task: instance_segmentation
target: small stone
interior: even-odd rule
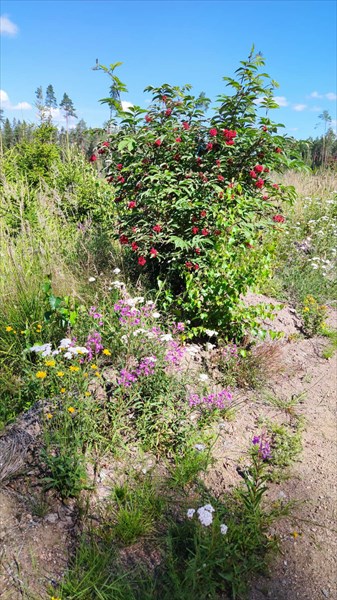
[[[57,522],[59,518],[57,513],[49,513],[45,518],[44,520],[49,523],[53,524]]]
[[[323,595],[325,598],[329,598],[330,597],[330,593],[329,590],[325,589],[327,588],[322,588],[324,589],[321,589],[321,591]]]

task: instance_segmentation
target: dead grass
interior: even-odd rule
[[[335,191],[337,191],[337,173],[329,171],[325,171],[318,173],[304,173],[292,171],[287,171],[282,175],[277,177],[278,181],[285,185],[291,185],[295,187],[297,194],[301,197],[323,197],[330,194]]]

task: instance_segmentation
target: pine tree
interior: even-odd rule
[[[5,149],[9,149],[13,144],[13,135],[12,128],[10,122],[8,118],[5,119],[3,130],[3,145]]]
[[[48,109],[48,121],[51,122],[52,120],[52,110],[53,108],[57,108],[57,102],[53,87],[50,83],[46,90],[45,105]]]
[[[36,100],[35,105],[38,111],[38,115],[42,124],[45,121],[46,117],[46,110],[42,86],[39,86],[35,92]]]
[[[65,93],[64,94],[59,106],[63,110],[66,120],[66,124],[67,134],[68,132],[68,127],[69,117],[73,117],[77,119],[79,117],[77,117],[73,103],[69,96]]]
[[[56,108],[57,106],[57,102],[53,87],[51,84],[49,84],[46,90],[46,96],[45,105],[50,108]]]

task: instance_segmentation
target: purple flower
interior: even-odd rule
[[[89,334],[85,345],[88,350],[88,358],[90,361],[93,357],[93,356],[98,354],[102,351],[104,347],[102,343],[102,338],[100,333],[96,331]]]
[[[207,396],[200,397],[196,394],[192,394],[189,398],[189,403],[190,407],[200,405],[200,404],[209,409],[226,409],[230,404],[232,400],[232,395],[229,390],[224,389],[218,392],[208,394]]]
[[[184,355],[186,350],[177,342],[171,339],[168,343],[168,348],[164,358],[166,361],[176,366],[180,363]]]
[[[260,435],[262,436],[254,436],[252,442],[253,446],[258,446],[258,455],[263,460],[267,460],[271,458],[272,454],[269,440],[267,439],[266,438],[264,434]]]
[[[121,369],[120,376],[117,380],[118,385],[122,386],[123,387],[130,387],[137,379],[137,375],[134,373],[130,372],[125,369]]]

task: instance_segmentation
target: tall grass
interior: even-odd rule
[[[286,224],[280,235],[276,251],[274,271],[274,277],[263,290],[295,304],[302,304],[306,296],[312,295],[320,302],[335,306],[337,297],[336,262],[337,252],[336,248],[337,228],[337,175],[331,172],[326,172],[311,174],[288,172],[283,175],[283,183],[294,185],[298,195],[297,199],[292,207],[284,207],[284,213],[286,217]]]

